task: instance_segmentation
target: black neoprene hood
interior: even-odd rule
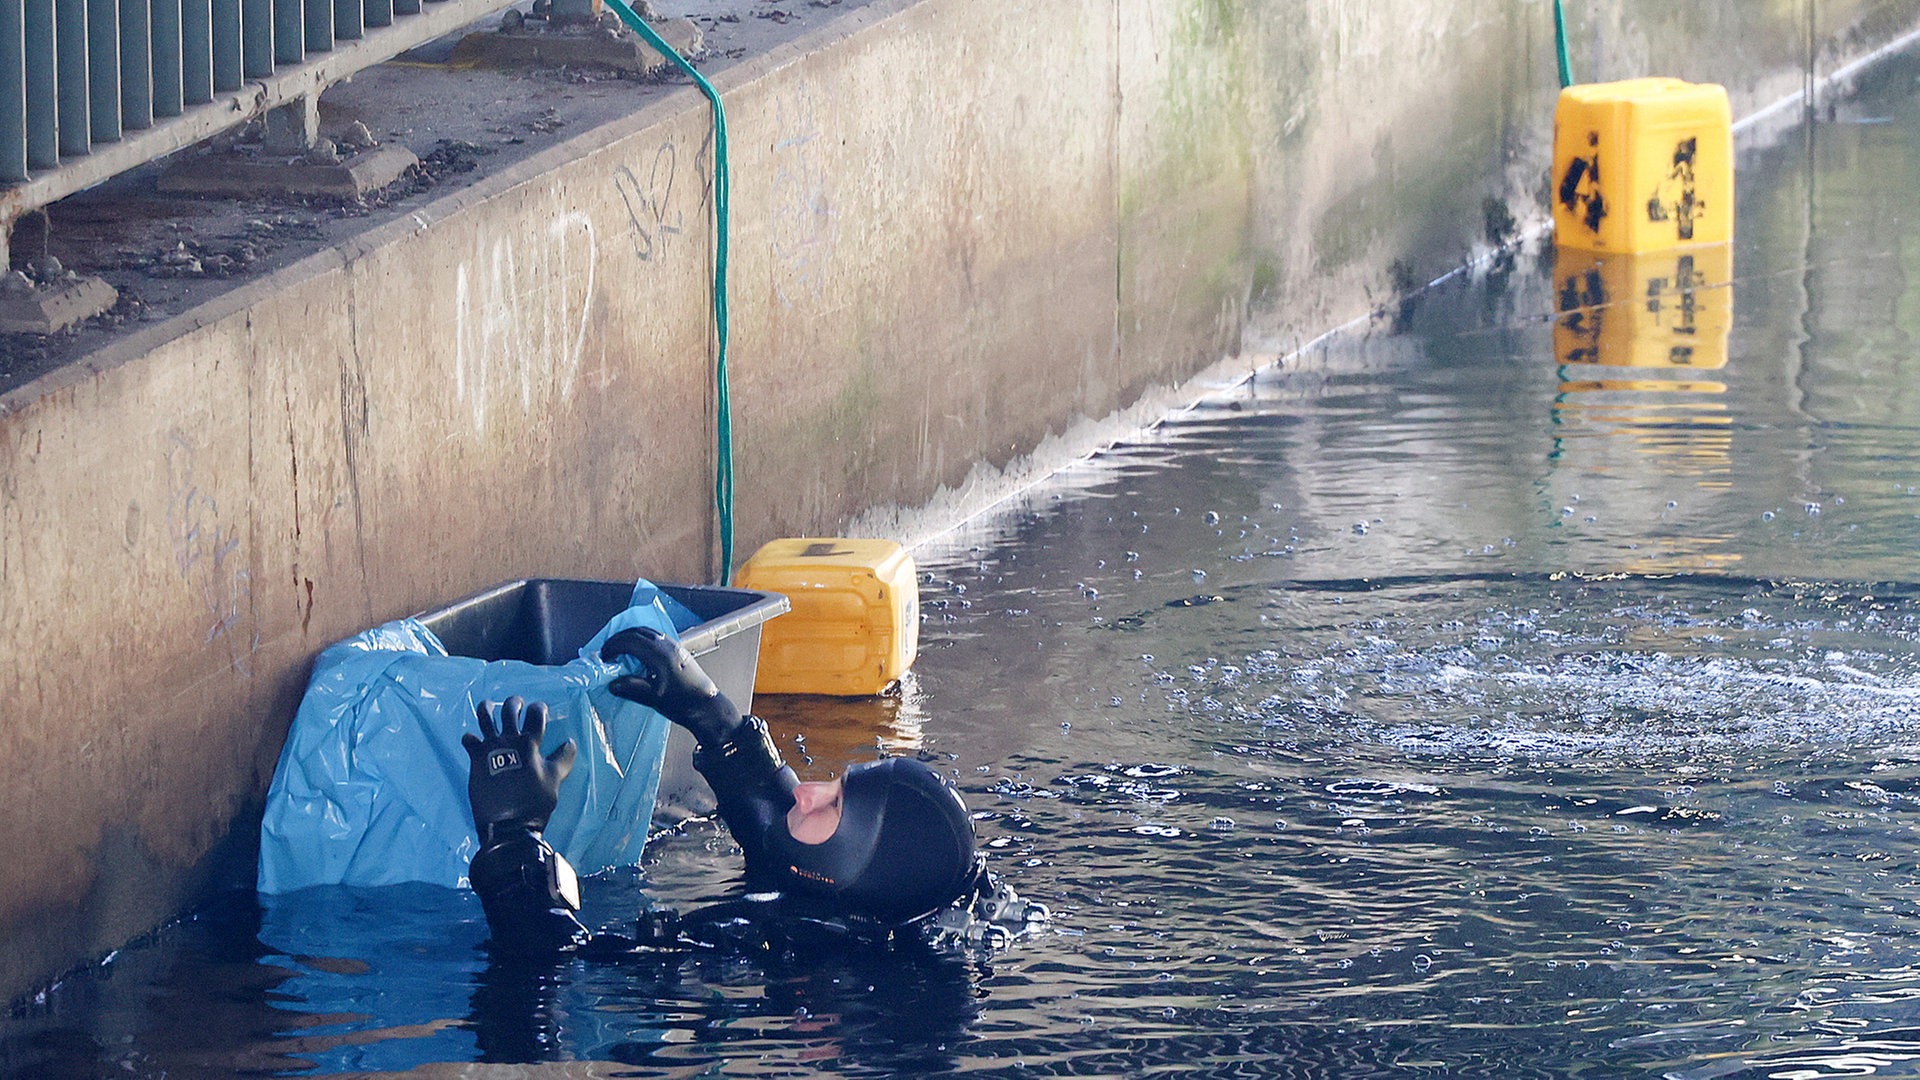
[[[955,789],[925,764],[911,758],[893,758],[850,768],[845,776],[841,823],[832,836],[821,844],[803,844],[787,835],[784,818],[773,823],[768,846],[793,892],[825,898],[846,910],[891,923],[907,922],[943,907],[963,894],[971,877],[975,840],[970,815]]]

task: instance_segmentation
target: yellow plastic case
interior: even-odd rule
[[[786,594],[792,611],[764,625],[755,688],[757,693],[803,693],[862,697],[881,693],[904,674],[916,657],[919,619],[916,564],[897,543],[887,540],[801,537],[775,540],[761,547],[741,568],[734,581],[738,587]]]
[[[1562,90],[1556,110],[1553,167],[1553,209],[1557,244],[1609,253],[1650,252],[1698,244],[1724,244],[1733,238],[1734,194],[1730,104],[1724,87],[1669,78],[1643,78],[1617,82],[1578,85]]]

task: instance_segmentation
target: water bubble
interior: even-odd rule
[[[1761,519],[1764,521],[1772,521],[1775,517],[1775,512],[1772,510],[1766,510],[1761,515]]]
[[[1415,971],[1423,973],[1431,969],[1433,965],[1432,958],[1424,954],[1420,954],[1413,958],[1412,965]]]
[[[1369,528],[1368,523],[1364,521],[1359,521],[1352,524],[1352,530],[1355,535],[1366,535]]]
[[[1134,551],[1126,551],[1124,555],[1125,560],[1129,562],[1139,561],[1140,556],[1139,552]]]
[[[1109,705],[1111,707],[1121,707],[1123,703],[1123,699],[1117,695],[1110,698]]]
[[[1672,510],[1677,508],[1677,501],[1669,500],[1666,504],[1666,509]]]
[[[1572,506],[1566,506],[1561,509],[1561,517],[1571,517],[1575,512]]]
[[[1219,513],[1212,511],[1207,511],[1203,518],[1204,522],[1209,525],[1218,525],[1221,519]]]
[[[1234,829],[1236,825],[1235,821],[1230,817],[1224,816],[1214,816],[1209,823],[1209,828],[1218,831],[1225,831]]]
[[[1065,731],[1070,730],[1072,725],[1070,721],[1063,721],[1060,725],[1060,730]]]
[[[1193,569],[1191,573],[1192,580],[1196,582],[1200,582],[1205,580],[1207,576],[1207,571],[1199,569]]]
[[[1275,831],[1286,831],[1289,827],[1288,822],[1282,819],[1276,819],[1274,825]]]
[[[1816,502],[1810,502],[1805,505],[1805,512],[1808,517],[1819,517],[1822,512],[1822,507],[1820,503]]]

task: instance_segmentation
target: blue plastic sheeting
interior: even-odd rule
[[[642,624],[674,635],[699,623],[698,616],[642,580],[629,607],[611,620],[572,662],[552,666],[451,656],[434,634],[414,618],[388,623],[331,646],[320,655],[276,770],[262,824],[258,890],[270,895],[318,885],[374,886],[418,881],[463,888],[478,842],[466,794],[469,761],[460,736],[476,729],[475,703],[517,696],[549,705],[545,752],[572,738],[581,751],[545,835],[582,874],[639,863],[649,826],[670,724],[656,712],[612,696],[606,685],[629,668],[599,661],[600,643],[617,631]]]

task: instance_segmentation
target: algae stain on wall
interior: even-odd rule
[[[1248,24],[1245,0],[1179,0],[1161,21],[1143,15],[1133,32],[1146,34],[1143,75],[1152,83],[1150,96],[1130,125],[1136,127],[1148,156],[1141,168],[1122,171],[1119,208],[1123,218],[1153,207],[1173,192],[1247,177],[1251,160],[1249,119],[1252,65],[1244,29]],[[1124,97],[1117,107],[1123,111],[1134,108]]]

